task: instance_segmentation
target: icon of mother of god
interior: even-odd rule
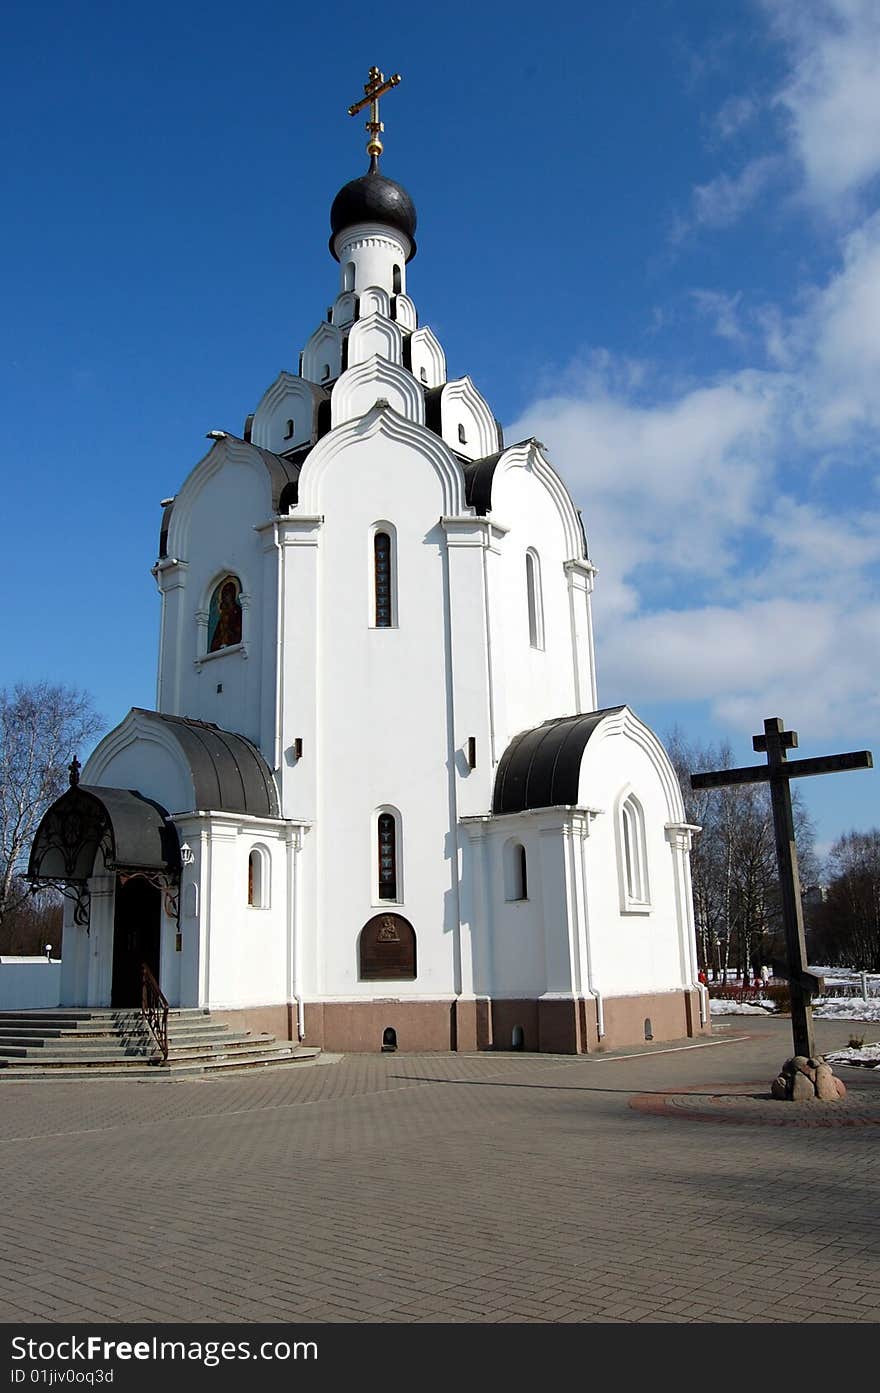
[[[228,577],[216,587],[212,596],[209,613],[208,652],[214,652],[225,647],[240,643],[242,638],[242,612],[239,598],[240,590],[240,583],[235,577]]]

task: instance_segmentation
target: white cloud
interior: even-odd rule
[[[783,114],[786,125],[776,152],[752,158],[739,172],[725,172],[693,188],[689,215],[675,218],[670,238],[675,244],[696,227],[714,229],[730,226],[752,207],[771,183],[789,179],[796,167],[800,188],[808,200],[841,222],[852,219],[857,209],[858,197],[880,173],[880,0],[760,0],[775,38],[784,47],[788,73],[765,105]],[[766,108],[750,94],[735,94],[724,101],[713,119],[721,138],[729,140]]]
[[[800,440],[808,446],[835,446],[859,436],[864,456],[871,459],[877,452],[876,430],[880,427],[880,333],[880,213],[843,238],[842,265],[824,287],[814,287],[805,295],[803,312],[786,324],[777,313],[772,323],[774,359],[782,364],[800,366],[800,402],[792,423]]]
[[[756,118],[759,109],[758,104],[753,97],[742,95],[736,95],[729,98],[723,103],[716,116],[715,123],[718,132],[722,139],[729,139]]]
[[[544,440],[582,509],[599,576],[595,606],[601,699],[709,701],[718,720],[741,731],[754,726],[755,712],[792,711],[813,736],[839,736],[880,718],[880,692],[873,655],[880,651],[877,579],[880,562],[880,510],[860,510],[849,484],[876,456],[876,429],[880,424],[880,215],[844,240],[841,267],[825,286],[811,288],[794,319],[766,310],[776,344],[772,364],[687,382],[662,377],[655,364],[624,364],[602,353],[570,375],[565,392],[536,401],[512,428],[511,439],[534,433]],[[701,307],[716,316],[737,307],[736,299],[708,297]],[[808,492],[814,474],[822,480],[822,491]]]
[[[810,732],[811,740],[842,736],[880,718],[880,699],[870,666],[863,661],[867,644],[880,644],[880,617],[875,607],[843,607],[818,597],[808,601],[770,598],[733,607],[704,605],[685,610],[640,615],[624,626],[603,626],[601,611],[597,607],[597,632],[600,638],[600,690],[638,706],[640,701],[684,701],[698,696],[709,700],[720,724],[746,734],[756,727],[756,713],[797,714],[797,723]]]
[[[753,205],[778,168],[778,160],[771,156],[763,156],[750,162],[736,175],[721,174],[707,183],[694,187],[691,224],[713,228],[725,227],[733,223]]]
[[[742,297],[741,292],[734,295],[727,295],[720,292],[698,289],[691,292],[692,298],[699,312],[713,321],[713,333],[724,340],[737,344],[746,343],[747,335],[740,321],[739,308]]]
[[[774,30],[791,51],[791,72],[775,99],[789,116],[791,147],[802,168],[808,194],[813,200],[827,205],[860,189],[880,172],[880,7],[877,0],[764,0]]]

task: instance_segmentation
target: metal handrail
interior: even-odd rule
[[[169,1004],[147,964],[142,963],[142,987],[141,1010],[146,1023],[154,1035],[162,1055],[163,1062],[167,1062],[169,1050],[168,1041],[168,1022]]]

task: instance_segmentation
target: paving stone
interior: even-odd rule
[[[749,1040],[710,1049],[610,1059],[515,1055],[348,1057],[323,1067],[165,1084],[127,1080],[21,1083],[4,1091],[0,1130],[5,1205],[0,1220],[0,1321],[64,1320],[413,1322],[578,1323],[806,1321],[817,1307],[825,1320],[877,1322],[880,1302],[878,1135],[870,1119],[880,1115],[880,1071],[854,1071],[845,1106],[858,1125],[811,1128],[763,1124],[760,1103],[746,1101],[735,1126],[711,1116],[713,1090],[767,1082],[784,1054],[788,1022],[749,1018]],[[637,1112],[629,1102],[665,1091],[700,1099],[697,1119]],[[847,1023],[816,1022],[822,1050],[846,1043]]]

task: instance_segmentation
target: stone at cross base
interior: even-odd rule
[[[835,1076],[831,1067],[822,1056],[810,1056],[796,1055],[786,1061],[780,1073],[771,1083],[771,1092],[774,1099],[798,1102],[820,1101],[825,1102],[834,1102],[846,1096],[846,1087],[842,1080]]]

